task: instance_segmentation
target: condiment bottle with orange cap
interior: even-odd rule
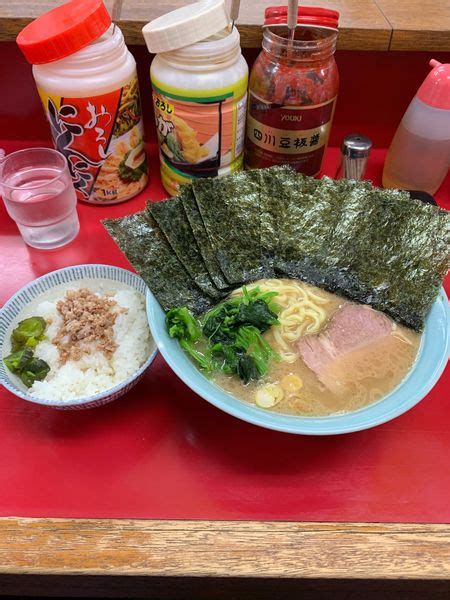
[[[409,106],[395,134],[386,159],[383,174],[383,187],[425,191],[433,195],[438,190],[450,167],[450,64],[442,64],[435,60],[430,60],[432,69],[422,84]]]
[[[33,66],[33,73],[41,100],[49,122],[55,147],[66,157],[76,191],[78,200],[98,204],[112,204],[132,198],[145,187],[148,178],[141,108],[135,60],[127,48],[119,26],[111,24],[111,18],[102,0],[72,0],[44,14],[25,27],[18,35],[17,42],[26,58]]]

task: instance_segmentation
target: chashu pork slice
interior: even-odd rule
[[[313,371],[321,382],[329,388],[335,388],[330,378],[330,367],[340,359],[355,351],[370,347],[375,342],[379,342],[385,337],[391,335],[393,328],[393,322],[382,313],[364,305],[354,304],[347,304],[337,311],[332,317],[326,330],[322,333],[315,335],[309,335],[300,339],[298,346],[300,355],[307,367]]]

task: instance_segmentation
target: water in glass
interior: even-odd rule
[[[2,182],[3,198],[8,212],[15,221],[25,242],[31,246],[43,249],[55,248],[66,244],[76,236],[79,230],[79,224],[76,209],[76,196],[69,173],[61,170],[58,166],[27,166],[8,173],[3,173]]]

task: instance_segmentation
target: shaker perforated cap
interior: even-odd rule
[[[225,0],[201,0],[175,10],[155,19],[144,26],[142,32],[149,52],[156,53],[172,51],[198,42],[211,36],[226,28],[230,21],[225,5]]]
[[[343,140],[341,147],[341,151],[343,155],[348,157],[352,159],[355,158],[361,158],[368,157],[370,153],[372,146],[372,141],[367,137],[363,135],[359,134],[348,134]]]

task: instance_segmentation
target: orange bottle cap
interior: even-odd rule
[[[70,55],[81,49],[100,37],[111,26],[111,19],[103,0],[72,0],[47,12],[30,23],[19,33],[16,40],[19,47],[30,64],[42,64],[61,59]]]

